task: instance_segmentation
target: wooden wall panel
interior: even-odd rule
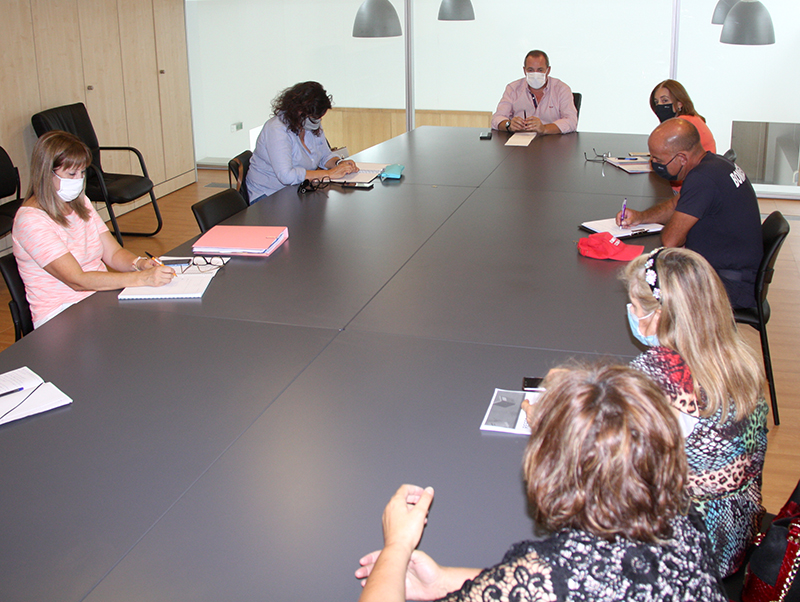
[[[354,154],[405,132],[405,111],[398,109],[379,109],[334,107],[325,115],[323,122],[323,127],[330,144],[336,147],[347,146],[349,153]],[[456,127],[477,127],[488,128],[491,114],[486,112],[446,111],[417,110],[415,116],[417,126],[428,125],[437,125]]]

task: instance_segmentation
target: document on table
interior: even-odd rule
[[[496,389],[480,427],[481,430],[509,433],[513,434],[530,435],[531,431],[527,421],[527,416],[521,407],[523,401],[527,399],[530,404],[536,403],[545,390],[539,389],[527,391],[520,391]]]
[[[609,232],[616,238],[621,239],[647,235],[659,232],[663,229],[664,225],[655,223],[644,223],[628,228],[621,228],[616,225],[615,218],[607,218],[609,219],[596,220],[582,223],[580,227],[585,230],[593,233],[602,232]]]
[[[368,183],[380,175],[382,172],[389,164],[370,163],[361,163],[357,162],[356,165],[358,167],[359,171],[344,176],[340,178],[330,180],[335,183]]]
[[[652,172],[652,168],[648,157],[643,157],[638,156],[634,157],[608,157],[605,161],[631,174],[646,173]]]
[[[6,423],[72,403],[72,399],[67,396],[51,383],[45,383],[42,378],[26,367],[22,367],[0,375],[0,424]]]
[[[536,132],[518,132],[514,134],[506,141],[505,146],[528,146],[531,142],[536,136]]]
[[[167,299],[197,299],[201,298],[217,270],[205,273],[184,273],[179,275],[166,285],[158,287],[147,286],[133,287],[127,287],[118,294],[118,300]]]

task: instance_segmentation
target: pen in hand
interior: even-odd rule
[[[624,222],[626,216],[627,198],[624,198],[624,200],[622,206],[620,222]]]
[[[162,267],[166,267],[159,259],[148,252],[145,252],[145,253],[149,259],[150,259]],[[173,272],[174,276],[178,276],[177,272],[176,272],[173,267]]]

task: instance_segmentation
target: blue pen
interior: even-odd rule
[[[621,221],[624,221],[625,219],[627,203],[627,198],[625,198],[622,205],[621,217]]]
[[[24,390],[24,388],[23,387],[19,387],[19,388],[0,393],[0,397],[2,397],[16,393]]]

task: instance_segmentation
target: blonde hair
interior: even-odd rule
[[[580,529],[607,540],[619,535],[638,541],[657,542],[671,538],[670,521],[686,508],[687,464],[682,436],[676,418],[660,388],[642,373],[627,366],[608,366],[596,365],[551,373],[546,382],[546,392],[533,408],[532,433],[524,454],[523,465],[531,511],[537,524],[552,531],[568,528]]]
[[[92,156],[88,147],[75,136],[66,132],[55,130],[43,134],[37,141],[32,153],[31,164],[30,182],[25,201],[31,199],[57,223],[66,228],[69,224],[66,216],[72,211],[83,221],[90,220],[90,212],[86,205],[78,199],[72,203],[65,203],[58,195],[53,182],[55,170],[60,168],[84,170],[91,164]]]
[[[700,414],[707,418],[721,409],[721,421],[725,420],[729,412],[733,411],[735,420],[742,420],[753,412],[763,392],[764,378],[760,363],[737,330],[728,296],[716,272],[702,256],[692,250],[677,248],[666,248],[659,252],[655,264],[662,302],[655,299],[645,277],[646,255],[639,256],[628,264],[623,275],[631,299],[636,299],[645,312],[661,310],[656,334],[660,344],[680,354],[691,371],[699,401],[701,387],[706,397],[707,405],[700,408]]]

